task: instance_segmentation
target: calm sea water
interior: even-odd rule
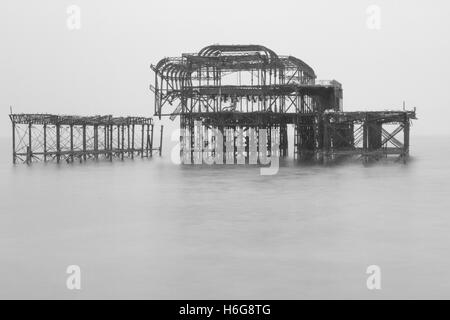
[[[366,167],[358,163],[327,167],[285,164],[276,176],[261,176],[258,169],[250,167],[195,167],[173,165],[168,157],[140,160],[58,165],[54,163],[12,166],[8,141],[2,139],[0,165],[0,298],[171,298],[175,299],[228,298],[294,299],[301,298],[450,298],[450,147],[448,138],[412,137],[412,160],[407,166],[397,163],[382,164]],[[70,265],[80,265],[82,272],[82,291],[66,290],[66,268]],[[366,267],[376,264],[382,269],[382,291],[369,291],[366,286]]]

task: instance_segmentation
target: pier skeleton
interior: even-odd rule
[[[416,118],[415,111],[391,111],[343,112],[343,86],[336,80],[318,80],[313,69],[303,61],[293,56],[280,56],[268,48],[258,45],[213,45],[204,48],[197,53],[183,54],[179,57],[165,58],[151,67],[155,74],[155,85],[150,87],[155,96],[155,116],[161,117],[168,116],[172,120],[180,116],[180,154],[185,163],[191,163],[200,139],[203,153],[214,155],[214,147],[216,143],[213,132],[218,129],[224,138],[223,144],[233,143],[236,151],[236,132],[245,132],[247,160],[249,152],[249,128],[256,130],[258,136],[259,129],[267,129],[270,141],[274,131],[279,138],[280,156],[288,156],[288,125],[294,125],[294,158],[327,162],[343,156],[359,156],[365,161],[395,155],[405,160],[409,154],[409,129],[411,120]],[[273,154],[269,143],[265,146],[258,145],[258,153]],[[195,125],[199,120],[203,126],[202,130],[196,130]],[[236,164],[238,154],[234,151]]]
[[[70,116],[46,114],[10,114],[10,119],[12,123],[13,163],[22,162],[30,163],[34,161],[49,161],[54,160],[58,162],[63,161],[72,162],[76,160],[83,161],[102,158],[108,160],[139,157],[151,157],[154,151],[158,151],[161,156],[162,148],[162,126],[161,132],[160,147],[154,148],[153,144],[153,134],[154,124],[152,118],[136,117],[91,116],[87,117],[79,116]]]

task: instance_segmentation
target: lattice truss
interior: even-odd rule
[[[409,151],[409,133],[412,119],[415,119],[415,112],[353,112],[337,113],[329,112],[324,115],[324,146],[325,152],[332,156],[346,154],[351,154],[357,152],[364,156],[378,157],[392,155],[399,155],[403,157],[407,156]]]

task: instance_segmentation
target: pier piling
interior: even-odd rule
[[[72,164],[77,158],[81,162],[90,159],[98,159],[103,158],[111,161],[115,158],[122,159],[126,156],[133,159],[136,154],[142,157],[152,157],[151,151],[152,143],[150,139],[153,135],[153,118],[135,117],[125,117],[99,116],[86,117],[78,116],[67,116],[47,114],[9,114],[12,125],[12,139],[13,163],[21,162],[28,163],[35,161],[44,161],[55,160],[59,163],[62,159]],[[125,127],[128,127],[127,136],[128,143],[125,147]],[[162,153],[162,139],[161,137],[159,149]],[[147,129],[147,135],[144,134]]]

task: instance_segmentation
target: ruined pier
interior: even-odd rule
[[[28,163],[35,161],[64,161],[68,162],[104,159],[108,160],[141,157],[152,157],[154,150],[161,155],[162,145],[163,127],[161,126],[159,146],[155,148],[153,140],[154,136],[154,124],[152,118],[136,117],[114,117],[110,115],[102,116],[74,116],[43,114],[9,114],[12,125],[12,139],[13,163],[23,162]]]
[[[155,74],[154,83],[151,87],[155,98],[155,116],[173,119],[180,118],[180,155],[183,163],[193,163],[196,152],[214,156],[218,149],[229,148],[221,157],[229,157],[230,151],[236,164],[244,153],[245,163],[249,162],[252,147],[251,142],[257,142],[255,151],[262,158],[272,155],[288,157],[288,146],[292,144],[294,158],[301,160],[311,160],[326,163],[344,157],[358,156],[366,162],[394,156],[405,161],[409,155],[410,123],[416,116],[415,111],[400,110],[388,111],[343,111],[343,87],[337,80],[318,80],[314,71],[308,64],[293,56],[282,56],[263,46],[257,45],[212,45],[202,49],[197,53],[186,53],[179,57],[165,58],[151,67]],[[293,127],[293,144],[289,143],[288,126]]]

